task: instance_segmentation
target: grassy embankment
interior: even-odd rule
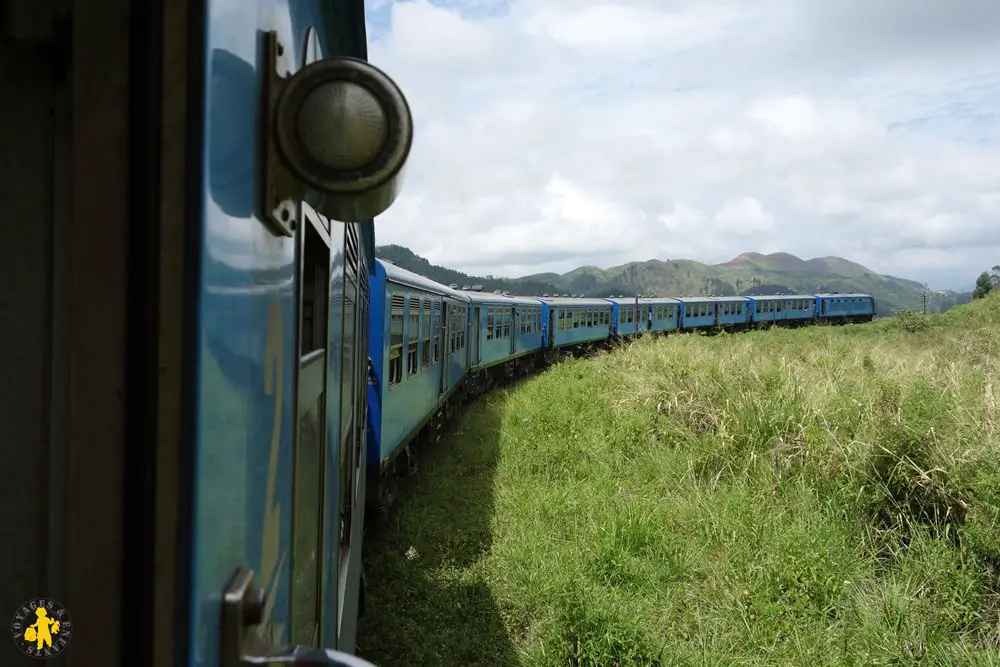
[[[567,361],[511,389],[482,398],[455,425],[451,439],[428,454],[393,512],[367,545],[368,607],[358,644],[365,657],[384,667],[425,665],[856,664],[1000,664],[1000,297],[927,318],[916,316],[848,327],[819,327],[705,337],[689,335],[649,341],[591,359]]]

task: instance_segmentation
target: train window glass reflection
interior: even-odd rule
[[[415,297],[410,297],[408,307],[407,339],[408,343],[407,354],[407,374],[412,375],[416,373],[418,369],[417,364],[417,348],[419,333],[419,298]]]
[[[389,382],[390,386],[397,384],[401,381],[402,375],[403,318],[404,314],[404,296],[394,293],[391,297],[390,337]]]

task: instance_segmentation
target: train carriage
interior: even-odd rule
[[[732,329],[741,329],[749,326],[750,318],[750,303],[748,297],[728,296],[722,297],[682,297],[677,300],[681,302],[680,330],[695,330],[702,329],[707,330],[719,328]]]
[[[801,325],[812,321],[815,317],[816,310],[814,297],[809,295],[766,295],[750,297],[753,303],[751,311],[753,324],[757,326],[771,324]]]
[[[369,390],[369,421],[368,464],[370,468],[368,497],[374,500],[380,493],[390,494],[381,501],[390,502],[393,484],[379,486],[378,478],[384,478],[399,456],[455,390],[466,373],[468,340],[466,333],[470,299],[460,292],[382,260],[376,260],[372,285],[371,334],[370,355],[374,379]]]
[[[875,298],[866,294],[848,293],[842,294],[836,293],[824,294],[815,294],[815,311],[818,318],[828,321],[861,322],[870,321],[875,318],[876,310]]]
[[[470,299],[470,316],[468,322],[468,335],[472,343],[469,352],[469,370],[470,374],[535,353],[542,348],[542,304],[536,299],[479,292],[462,292]]]
[[[612,305],[607,299],[589,298],[546,298],[542,297],[543,334],[543,349],[552,350],[582,344],[591,344],[605,341],[611,336],[612,326]]]
[[[647,329],[654,333],[663,333],[677,330],[679,325],[681,305],[679,300],[667,297],[640,298],[640,304],[647,309]]]

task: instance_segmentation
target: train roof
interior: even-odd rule
[[[858,293],[819,293],[813,296],[824,298],[869,298],[872,296],[870,294]]]
[[[506,295],[487,292],[478,292],[459,290],[459,293],[468,298],[473,303],[512,304],[536,306],[540,306],[540,300],[536,298],[511,295]]]
[[[388,281],[442,295],[448,296],[468,303],[469,299],[467,295],[430,279],[397,266],[390,262],[380,259],[376,259],[376,265],[381,267],[384,271]]]
[[[656,303],[671,304],[678,303],[678,299],[671,297],[638,297],[639,304],[658,304]],[[636,301],[636,297],[608,297],[606,300],[619,305],[623,305],[634,304]]]
[[[575,298],[571,297],[541,297],[539,300],[554,306],[560,306],[567,307],[571,306],[594,307],[606,307],[610,305],[608,299],[585,297],[579,297]]]
[[[699,297],[677,297],[676,300],[685,303],[717,303],[726,302],[730,303],[735,302],[743,302],[745,303],[750,301],[749,297],[737,296],[714,296],[710,297],[704,296]]]
[[[816,295],[804,294],[792,294],[790,295],[766,295],[750,296],[749,298],[754,301],[764,301],[787,300],[798,300],[805,299],[814,300]]]

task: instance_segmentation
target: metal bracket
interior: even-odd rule
[[[293,237],[297,222],[297,201],[301,200],[302,187],[294,175],[283,165],[275,136],[275,130],[278,102],[293,73],[294,64],[289,50],[280,42],[276,30],[264,33],[264,80],[262,84],[263,105],[260,123],[261,169],[260,184],[261,202],[261,215],[276,234]]]
[[[246,667],[256,665],[311,667],[376,667],[365,660],[338,651],[309,647],[302,645],[271,645],[261,639],[253,630],[253,626],[259,625],[263,618],[266,601],[263,592],[254,585],[254,573],[250,570],[240,566],[223,593],[220,629],[220,667]]]

